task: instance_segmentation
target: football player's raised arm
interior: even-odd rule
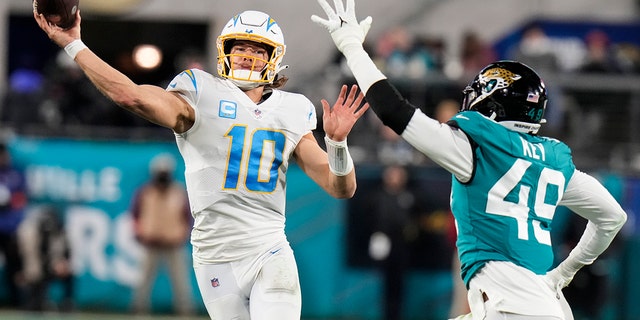
[[[191,107],[181,98],[177,94],[168,92],[161,87],[150,85],[138,85],[122,73],[109,65],[89,50],[82,50],[76,58],[76,62],[95,86],[106,96],[119,106],[135,114],[159,125],[173,129],[177,132],[181,132],[181,122],[189,118],[189,112],[193,112]]]
[[[370,16],[358,22],[355,15],[355,5],[353,0],[347,0],[346,7],[341,4],[333,8],[324,0],[317,0],[327,15],[327,19],[312,15],[311,20],[327,29],[330,33],[332,39],[338,50],[342,52],[361,90],[365,93],[367,101],[381,121],[419,150],[463,181],[467,181],[471,176],[473,169],[472,154],[471,147],[467,138],[464,134],[426,116],[406,100],[387,79],[385,75],[379,70],[369,55],[364,49],[362,44],[370,27],[372,20]]]
[[[76,62],[95,86],[106,96],[119,106],[139,116],[159,125],[172,129],[179,134],[190,128],[194,118],[194,111],[185,100],[176,93],[168,92],[160,87],[152,85],[137,85],[125,75],[102,60],[90,50],[83,50],[76,56]]]
[[[331,107],[327,100],[322,99],[323,113],[323,129],[325,133],[325,142],[327,151],[322,150],[311,133],[306,134],[297,145],[295,152],[296,158],[300,167],[319,185],[331,195],[337,198],[349,198],[354,195],[356,188],[356,183],[354,165],[347,146],[347,137],[355,124],[365,113],[370,105],[364,102],[364,94],[358,92],[358,87],[354,84],[349,91],[347,86],[343,85],[335,103]]]
[[[350,198],[355,194],[356,188],[356,182],[355,171],[353,167],[344,175],[337,175],[331,172],[328,161],[328,154],[320,147],[312,133],[309,133],[302,138],[295,150],[295,158],[298,165],[311,179],[330,195],[338,199]]]
[[[427,116],[420,110],[411,105],[395,88],[388,80],[384,79],[373,84],[367,93],[366,98],[371,107],[384,124],[388,126],[414,147],[446,170],[456,176],[460,181],[465,182],[471,178],[473,171],[473,152],[468,138],[464,132]]]
[[[163,88],[149,85],[137,85],[125,75],[109,65],[92,52],[81,40],[80,31],[81,20],[80,11],[76,11],[77,17],[74,26],[68,29],[63,29],[48,22],[42,14],[38,14],[34,8],[34,18],[39,26],[53,42],[62,48],[73,58],[89,79],[102,93],[121,107],[156,124],[170,128],[179,133],[188,129],[193,122],[194,112],[185,100],[180,98],[178,94],[166,92]]]

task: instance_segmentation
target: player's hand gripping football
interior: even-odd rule
[[[337,100],[332,108],[324,98],[321,101],[323,108],[323,128],[327,136],[334,141],[344,141],[358,119],[369,109],[369,103],[361,104],[364,100],[364,96],[362,92],[358,92],[358,87],[353,85],[347,96],[347,85],[343,85]]]
[[[316,23],[327,28],[338,50],[344,53],[344,49],[352,45],[361,46],[371,26],[372,20],[370,16],[358,23],[355,13],[355,7],[354,0],[346,0],[346,12],[343,4],[343,0],[334,0],[335,12],[331,7],[326,0],[317,0],[320,5],[324,10],[327,15],[328,19],[324,19],[316,15],[311,15],[311,20]]]
[[[80,11],[79,8],[76,12],[77,17],[75,22],[73,26],[67,29],[63,29],[48,21],[44,15],[38,13],[36,7],[35,0],[33,0],[33,14],[36,21],[38,25],[47,35],[52,41],[62,48],[73,41],[81,38],[80,25],[81,20],[80,15]]]

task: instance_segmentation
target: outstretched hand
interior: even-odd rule
[[[371,26],[372,20],[370,16],[358,23],[355,13],[355,7],[354,0],[346,0],[346,11],[342,0],[333,0],[336,11],[328,4],[326,0],[317,0],[319,4],[323,9],[327,15],[328,19],[324,19],[316,15],[311,16],[312,21],[324,27],[329,31],[336,46],[342,53],[349,45],[356,45],[361,46]]]
[[[38,13],[35,4],[35,0],[33,0],[33,12],[34,18],[39,26],[47,35],[52,41],[62,48],[73,41],[81,38],[80,25],[81,19],[80,14],[80,10],[77,10],[76,15],[77,15],[75,23],[71,28],[67,29],[63,29],[48,21],[44,15]]]
[[[364,100],[364,94],[361,92],[358,93],[358,85],[353,85],[347,96],[348,85],[343,85],[335,103],[332,108],[324,98],[321,101],[323,108],[323,128],[327,136],[334,141],[344,141],[356,122],[369,108],[369,103],[362,104]]]

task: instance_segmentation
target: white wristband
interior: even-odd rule
[[[352,158],[349,153],[346,138],[344,141],[338,142],[331,139],[327,136],[325,136],[325,141],[328,157],[329,168],[332,173],[337,176],[344,176],[348,174],[352,171],[354,166]]]
[[[76,39],[64,47],[65,52],[74,60],[79,52],[84,49],[88,48],[80,39]]]

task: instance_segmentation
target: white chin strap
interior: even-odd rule
[[[229,78],[230,82],[231,81],[242,90],[250,90],[266,83],[255,82],[262,80],[261,72],[253,72],[250,70],[236,70],[233,72],[234,78],[239,78],[243,80]],[[277,68],[276,74],[282,70],[286,69],[290,66],[285,65]]]
[[[235,79],[230,78],[228,79],[241,89],[245,90],[249,90],[258,87],[261,83],[255,81],[261,80],[261,76],[260,72],[256,72],[251,70],[234,70],[233,75]],[[238,80],[237,78],[242,79],[244,80]]]
[[[245,81],[257,81],[261,80],[261,76],[260,72],[256,71],[248,70],[233,70],[233,74],[234,78],[245,79]]]
[[[236,85],[238,87],[243,90],[248,90],[253,89],[261,85],[261,83],[244,80],[230,79],[228,80],[230,81]]]

